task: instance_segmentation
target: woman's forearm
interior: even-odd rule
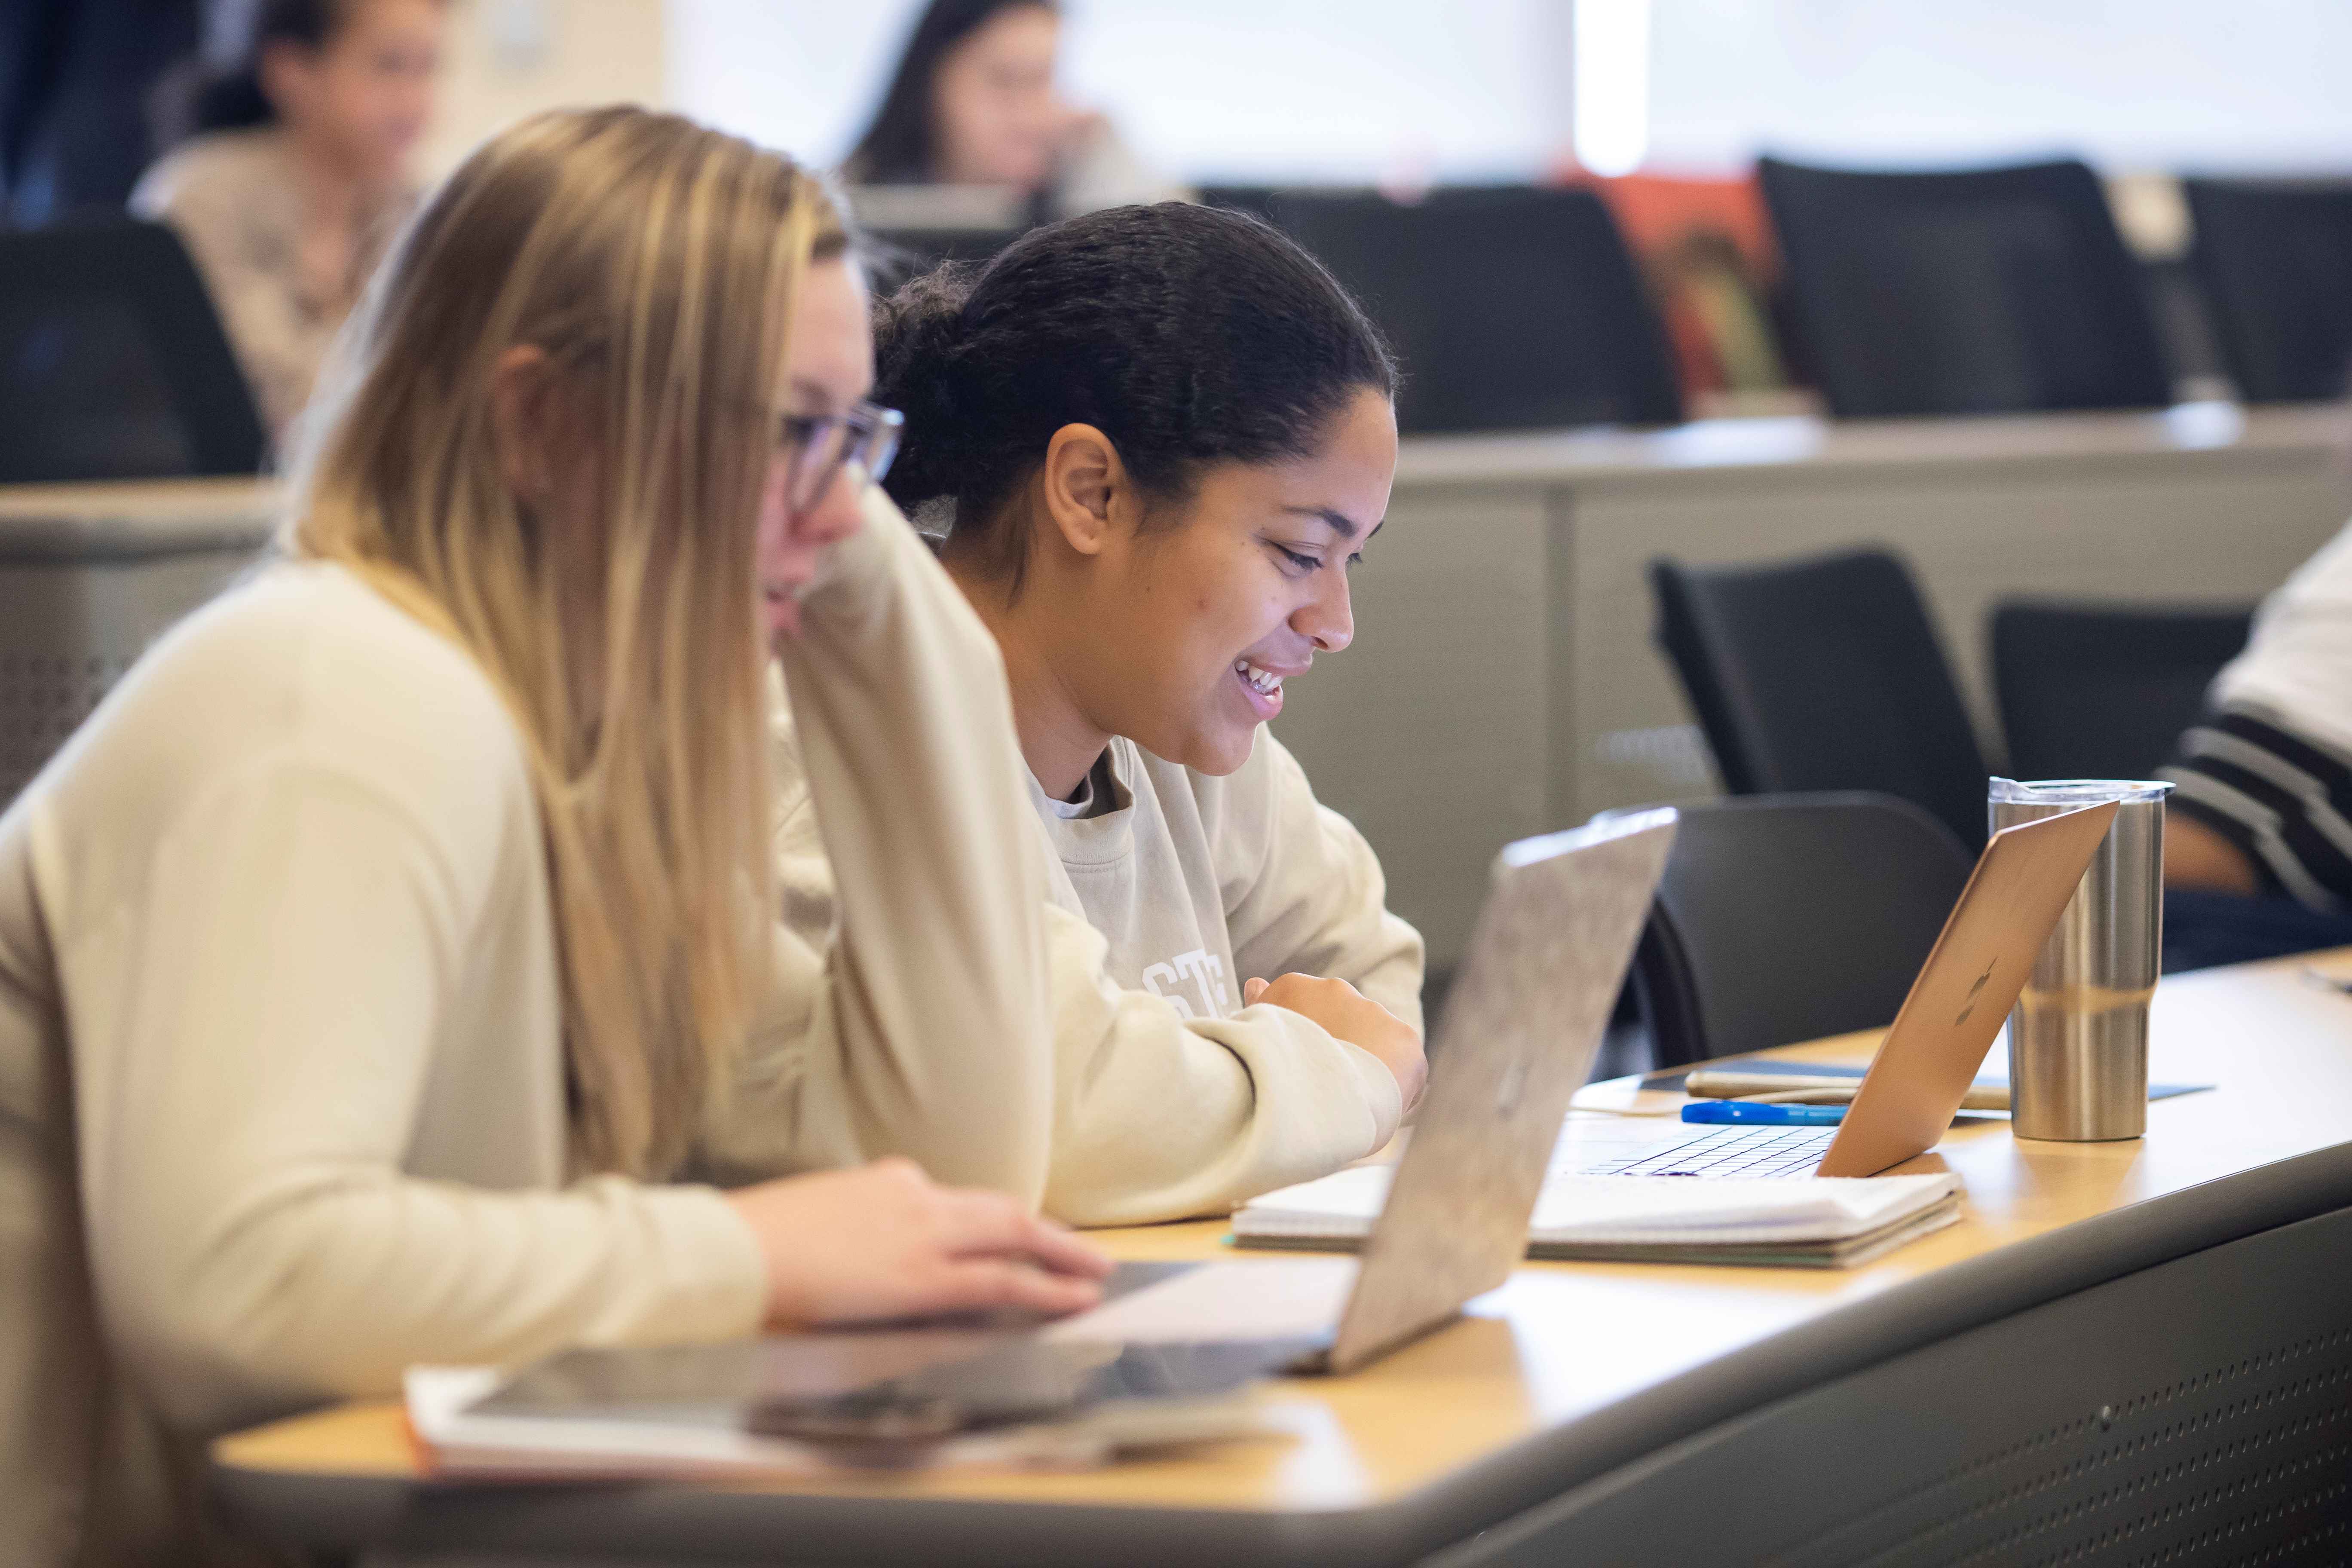
[[[1042,923],[1044,872],[1028,840],[1030,806],[999,654],[992,638],[904,520],[876,491],[863,530],[839,547],[834,572],[803,599],[803,634],[781,650],[799,749],[839,896],[833,947],[821,970],[822,994],[806,1011],[805,1070],[795,1095],[801,1122],[844,1121],[860,1156],[904,1152],[949,1184],[993,1187],[1034,1205],[1044,1192],[1053,1114],[1050,1006]]]

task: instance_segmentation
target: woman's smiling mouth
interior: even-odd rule
[[[1244,658],[1235,661],[1232,670],[1261,721],[1270,720],[1279,711],[1283,702],[1283,685],[1287,674],[1269,670]]]

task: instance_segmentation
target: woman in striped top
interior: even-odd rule
[[[2207,716],[2181,738],[2179,755],[2161,775],[2175,782],[2167,841],[2166,968],[2174,971],[2352,943],[2352,524],[2265,601],[2247,649],[2221,671],[2210,691]]]

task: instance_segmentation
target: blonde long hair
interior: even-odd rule
[[[770,898],[762,665],[755,558],[759,494],[772,446],[786,333],[804,268],[845,246],[839,213],[816,179],[783,158],[674,116],[618,108],[544,114],[518,124],[478,149],[431,198],[395,247],[348,334],[297,474],[287,544],[296,556],[346,563],[474,656],[517,721],[543,825],[557,938],[574,1162],[582,1169],[656,1175],[676,1167],[740,1036],[762,976]],[[558,537],[504,482],[491,415],[492,369],[519,344],[541,349],[587,412],[602,502],[602,549]]]

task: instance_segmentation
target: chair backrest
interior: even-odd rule
[[[1204,205],[1243,212],[1268,222],[1275,222],[1274,203],[1278,186],[1223,184],[1199,187],[1199,199]]]
[[[1024,227],[964,226],[877,228],[863,230],[861,237],[874,272],[877,290],[887,290],[950,261],[986,262],[1026,231]]]
[[[2009,600],[1995,606],[1990,620],[1994,681],[2011,772],[2019,778],[2144,778],[2173,755],[2179,737],[2200,715],[2212,678],[2248,641],[2252,608],[2180,608]]]
[[[135,488],[100,487],[0,495],[0,807],[15,798],[160,635],[254,563],[275,532],[274,501],[265,488],[249,480],[163,487],[165,494],[144,496]]]
[[[1704,730],[1727,789],[1736,795],[1862,789],[1895,795],[1924,807],[1973,850],[1984,843],[1988,769],[1924,605],[1902,563],[1884,552],[1862,551],[1759,566],[1699,568],[1660,558],[1649,568],[1659,611],[1657,633]]]
[[[2158,406],[2171,402],[2170,377],[2138,268],[2125,247],[2096,176],[2078,161],[1938,174],[1861,173],[1810,167],[1764,158],[1759,174],[1780,240],[1791,316],[1832,411],[1843,417]]]
[[[160,225],[111,219],[0,234],[0,482],[36,482],[253,473],[260,467],[268,442],[257,412],[203,283],[175,236]]]
[[[2344,395],[2352,363],[2352,183],[2258,182],[2193,179],[2182,182],[2195,227],[2191,261],[2204,291],[2225,364],[2245,400],[2255,402],[2327,400]]]
[[[1441,189],[1417,204],[1400,204],[1372,193],[1279,191],[1267,200],[1271,216],[1354,290],[1392,341],[1406,371],[1398,412],[1401,429],[1423,432],[1538,428],[1601,424],[1669,424],[1682,418],[1681,398],[1665,338],[1612,216],[1591,191],[1515,187]]]
[[[1942,825],[1906,801],[1859,792],[1736,798],[1679,806],[1681,826],[1633,968],[1634,988],[1659,1068],[1740,1054],[1891,1023],[1967,880],[1972,858]]]

